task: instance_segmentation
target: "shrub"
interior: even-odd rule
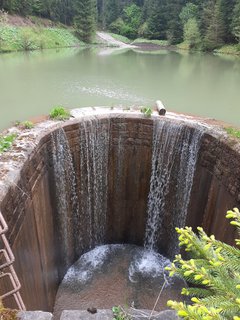
[[[186,251],[190,253],[192,258],[184,261],[181,255],[177,255],[171,267],[165,268],[170,271],[170,275],[178,275],[186,280],[192,286],[182,289],[182,294],[191,297],[192,304],[187,304],[182,302],[168,301],[168,305],[177,311],[179,316],[188,320],[240,320],[240,250],[215,239],[212,234],[209,238],[202,228],[198,227],[199,236],[192,231],[192,228],[187,227],[182,229],[176,229],[179,235],[180,246],[184,246]],[[233,211],[228,211],[226,217],[233,220],[229,223],[237,227],[239,235],[240,233],[240,214],[238,209],[234,207]],[[240,239],[236,239],[236,245],[240,246]]]
[[[25,129],[31,129],[35,126],[34,125],[31,121],[24,121],[26,122],[22,122],[20,125]]]
[[[131,320],[132,318],[131,316],[127,315],[125,311],[119,306],[116,306],[112,308],[112,311],[114,316],[113,320]]]
[[[51,111],[49,115],[51,119],[60,120],[66,120],[70,118],[70,112],[62,106],[55,106]]]
[[[21,29],[21,32],[19,41],[19,45],[20,49],[28,51],[32,50],[37,49],[37,46],[35,42],[31,31],[27,29]]]
[[[5,152],[10,149],[13,143],[17,136],[16,134],[9,134],[5,136],[0,136],[0,153]]]

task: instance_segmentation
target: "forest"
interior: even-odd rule
[[[240,43],[240,0],[191,0],[191,2],[184,0],[71,0],[0,0],[0,8],[11,14],[15,13],[23,16],[32,15],[50,19],[68,25],[75,26],[78,36],[86,42],[90,42],[95,30],[99,29],[108,31],[133,39],[139,38],[167,40],[170,45],[178,44],[183,42],[188,43],[190,48],[210,51],[220,47],[226,44],[235,44]]]

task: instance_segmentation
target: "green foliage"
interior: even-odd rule
[[[114,316],[113,320],[131,320],[132,318],[124,312],[124,310],[119,306],[114,306],[112,309],[112,311]]]
[[[151,107],[143,107],[140,109],[141,113],[143,113],[145,116],[150,117],[151,117],[153,111]]]
[[[128,30],[129,31],[124,33],[126,34],[122,34],[132,39],[137,37],[138,33],[138,29],[141,23],[141,19],[142,15],[141,9],[136,4],[132,4],[124,9],[123,12],[124,20],[126,24],[126,30]]]
[[[68,29],[52,28],[43,28],[37,27],[33,28],[27,27],[15,27],[6,25],[8,26],[0,26],[0,51],[10,51],[29,50],[49,48],[64,47],[74,46],[79,45],[83,45],[83,42],[79,41]]]
[[[70,114],[69,111],[62,106],[56,106],[51,110],[49,115],[51,119],[58,120],[66,120],[70,118]]]
[[[110,33],[111,36],[115,39],[119,41],[123,42],[127,44],[131,43],[131,40],[124,36],[118,34]]]
[[[232,33],[240,44],[240,0],[237,0],[234,8],[233,15],[232,23],[231,25]]]
[[[193,232],[191,228],[187,227],[183,229],[176,229],[179,235],[180,246],[185,247],[185,251],[190,252],[191,260],[184,260],[181,255],[177,255],[171,266],[166,268],[170,273],[170,275],[178,275],[187,281],[191,285],[187,288],[182,289],[182,294],[191,297],[192,304],[189,305],[183,302],[169,301],[168,305],[177,311],[179,316],[187,320],[239,320],[240,308],[240,250],[215,239],[212,234],[209,238],[202,228],[198,227],[198,236]],[[236,226],[240,236],[240,214],[238,209],[234,207],[233,211],[228,211],[226,217],[233,220],[229,224]],[[240,246],[240,240],[236,238],[236,245]]]
[[[149,40],[150,39],[166,39],[166,31],[167,19],[165,1],[161,2],[160,0],[154,0],[150,9],[149,15],[150,15],[148,19],[147,18],[148,28],[147,32]]]
[[[10,149],[13,143],[17,136],[16,134],[9,134],[5,136],[0,136],[0,153],[5,152]]]
[[[240,44],[236,44],[234,45],[225,45],[222,47],[216,50],[213,51],[216,53],[223,54],[240,55]]]
[[[185,42],[187,48],[202,49],[211,51],[219,48],[225,45],[240,43],[240,0],[191,0],[190,2],[183,0],[108,0],[0,0],[0,8],[10,13],[15,13],[25,16],[30,16],[30,20],[36,24],[36,26],[41,27],[40,18],[50,19],[52,21],[64,23],[66,25],[75,25],[76,35],[85,42],[91,43],[96,28],[109,30],[114,33],[133,39],[140,37],[152,40],[167,40],[171,44],[180,44],[185,37]],[[0,14],[0,50],[3,51],[22,50],[20,49],[30,50],[38,48],[44,48],[61,47],[66,45],[57,40],[49,45],[49,38],[44,34],[38,33],[37,36],[28,31],[19,32],[20,28],[12,27],[14,29],[12,39],[5,39],[6,33],[4,29],[7,25],[8,15],[2,11]],[[78,40],[74,40],[72,45],[78,44]],[[197,44],[201,38],[201,46]],[[186,38],[192,39],[187,41]],[[5,23],[1,23],[4,19]]]
[[[189,19],[198,19],[199,14],[199,10],[198,6],[192,3],[187,3],[182,9],[179,16],[182,24],[183,26],[187,23]]]
[[[95,31],[96,25],[96,1],[94,0],[75,0],[75,18],[74,16],[75,31],[78,37],[83,41],[89,43],[91,42]]]
[[[240,138],[240,130],[234,129],[236,128],[228,127],[224,129],[226,130],[226,132],[233,137],[238,138]]]
[[[222,11],[221,10],[221,0],[217,0],[214,6],[208,8],[209,12],[208,11],[209,19],[209,25],[206,31],[206,33],[204,39],[204,46],[205,50],[209,50],[211,51],[222,46],[224,43],[224,39],[226,30],[225,29],[226,27],[224,23],[224,16]]]
[[[138,35],[143,38],[147,37],[148,35],[148,27],[149,29],[148,24],[146,21],[139,27],[138,31]]]
[[[25,129],[31,129],[35,126],[34,125],[31,121],[25,121],[21,123],[20,126]]]
[[[197,21],[195,18],[191,18],[185,23],[184,28],[184,40],[189,46],[189,48],[195,49],[199,48],[201,41],[201,36],[198,25]]]
[[[118,18],[109,25],[109,30],[114,33],[117,34],[122,35],[124,31],[125,24],[122,18]]]
[[[4,9],[0,9],[0,25],[4,26],[5,25],[8,23],[8,14]]]
[[[142,38],[138,38],[136,39],[132,42],[133,44],[140,43],[140,44],[143,43],[152,44],[162,46],[168,46],[169,44],[170,43],[166,40],[153,40]]]
[[[23,50],[27,51],[36,49],[38,48],[36,44],[36,42],[31,31],[32,30],[26,29],[22,29],[20,30],[19,47],[22,51]]]
[[[102,3],[102,7],[103,21],[104,21],[103,26],[105,27],[106,25],[109,26],[114,22],[115,22],[120,18],[120,5],[118,0],[111,0],[105,1],[103,0]],[[111,30],[114,32],[115,32],[114,30],[110,29]]]

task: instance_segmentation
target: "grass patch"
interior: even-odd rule
[[[142,44],[140,43],[144,44],[142,43],[146,44],[150,44],[162,46],[168,46],[169,44],[170,43],[166,40],[153,40],[141,38],[139,38],[135,39],[132,43],[133,44]]]
[[[124,36],[113,33],[109,33],[115,40],[123,42],[127,44],[129,44],[133,42],[128,38]]]
[[[235,138],[236,138],[240,139],[240,130],[236,129],[232,127],[228,127],[224,129],[227,131],[226,132],[231,136]]]
[[[35,126],[34,125],[31,121],[25,121],[21,123],[20,122],[20,126],[24,129],[31,129]]]
[[[5,136],[0,136],[0,153],[1,153],[5,152],[11,148],[13,143],[17,136],[17,134],[9,134]]]
[[[70,112],[62,106],[55,106],[51,111],[49,115],[51,119],[58,120],[66,120],[70,118]]]
[[[13,51],[28,50],[45,49],[61,47],[71,47],[75,46],[84,45],[84,43],[75,37],[72,31],[68,29],[53,28],[47,27],[48,28],[38,27],[18,27],[6,25],[0,27],[0,52],[8,52]]]

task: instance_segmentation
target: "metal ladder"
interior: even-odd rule
[[[15,260],[13,253],[11,249],[8,241],[5,235],[5,234],[8,230],[8,227],[6,222],[0,210],[0,242],[1,240],[0,249],[0,280],[4,278],[9,278],[12,288],[7,292],[0,296],[0,302],[6,298],[12,296],[13,296],[19,310],[26,310],[26,309],[19,291],[21,287],[21,285],[15,271],[13,267],[13,264]]]

